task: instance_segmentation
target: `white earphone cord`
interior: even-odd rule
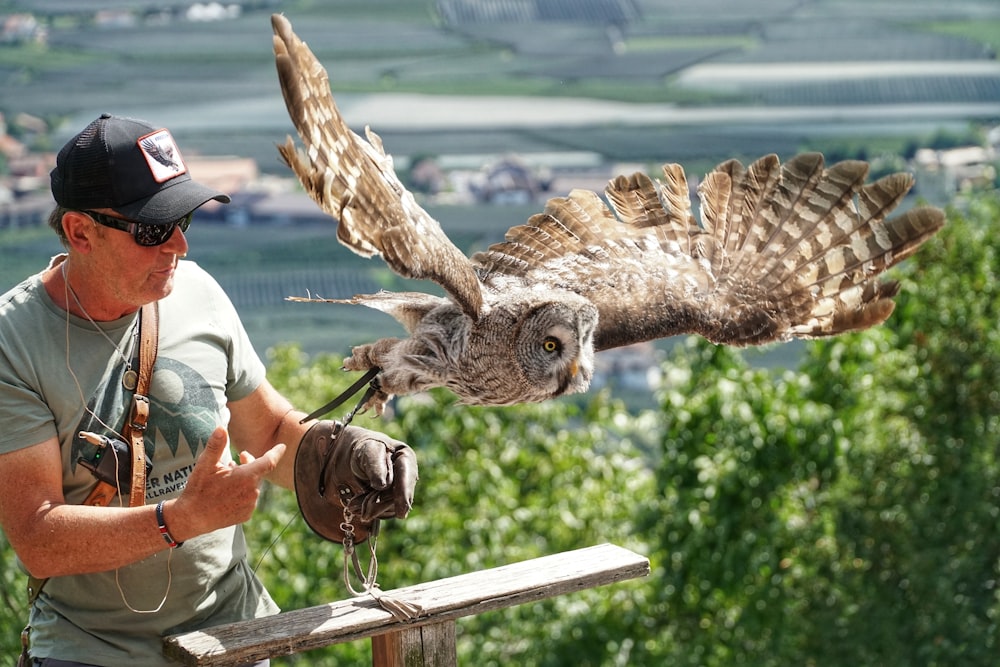
[[[66,303],[65,332],[65,361],[67,370],[73,379],[84,410],[108,430],[114,433],[120,438],[125,439],[117,430],[109,426],[94,412],[89,407],[82,391],[82,387],[77,376],[72,368],[70,360],[70,328],[69,295],[70,291],[67,266],[69,257],[63,261],[62,271],[64,282],[64,298]],[[172,582],[172,571],[171,564],[173,549],[169,549],[167,559],[167,578],[166,589],[159,604],[153,609],[142,610],[134,608],[127,599],[119,579],[120,568],[115,568],[115,582],[124,605],[132,612],[140,614],[158,613],[162,608],[168,597]],[[111,447],[115,459],[116,471],[116,481],[119,477],[118,472],[119,458]],[[121,488],[117,488],[119,507],[123,507]],[[98,331],[104,332],[98,327]]]

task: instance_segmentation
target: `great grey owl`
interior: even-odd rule
[[[508,405],[588,390],[596,351],[684,333],[696,333],[715,343],[739,346],[832,335],[877,325],[890,316],[898,282],[876,280],[883,271],[912,254],[944,224],[944,212],[926,206],[886,220],[914,183],[911,176],[899,172],[866,185],[868,163],[847,160],[826,168],[821,154],[800,154],[782,165],[773,154],[745,167],[734,159],[718,166],[700,183],[700,225],[693,214],[685,173],[678,164],[666,164],[657,183],[641,172],[611,180],[605,192],[612,209],[594,192],[580,190],[549,200],[542,212],[508,231],[506,239],[469,258],[450,242],[439,225],[402,185],[378,136],[366,128],[367,142],[347,127],[332,98],[326,71],[282,15],[272,16],[277,71],[288,112],[306,148],[298,149],[290,136],[278,150],[316,203],[338,221],[337,236],[342,243],[363,257],[379,254],[396,273],[409,278],[432,280],[444,288],[447,297],[418,293],[381,293],[331,301],[364,305],[390,314],[404,326],[410,338],[389,338],[353,348],[343,367],[352,371],[378,369],[379,392],[367,403],[379,413],[388,397],[443,385],[469,404]]]

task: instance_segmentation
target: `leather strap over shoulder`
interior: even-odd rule
[[[130,446],[132,465],[132,480],[129,499],[129,506],[140,506],[145,504],[146,469],[144,435],[149,414],[149,402],[148,393],[158,348],[158,307],[156,303],[142,306],[140,317],[140,342],[138,380],[129,415],[124,431]]]
[[[158,347],[158,303],[153,303],[142,306],[140,317],[140,353],[138,375],[137,393],[145,395],[148,391],[151,380]]]

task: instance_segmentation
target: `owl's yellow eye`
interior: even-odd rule
[[[549,353],[553,353],[559,351],[561,347],[559,342],[557,338],[551,337],[546,337],[543,342],[542,346],[543,350]]]

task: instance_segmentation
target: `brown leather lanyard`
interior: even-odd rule
[[[123,431],[130,445],[132,462],[132,479],[129,506],[145,505],[146,476],[144,434],[149,414],[149,403],[148,393],[158,346],[158,309],[155,302],[142,307],[140,318],[140,351],[137,388],[132,401],[130,414]]]

